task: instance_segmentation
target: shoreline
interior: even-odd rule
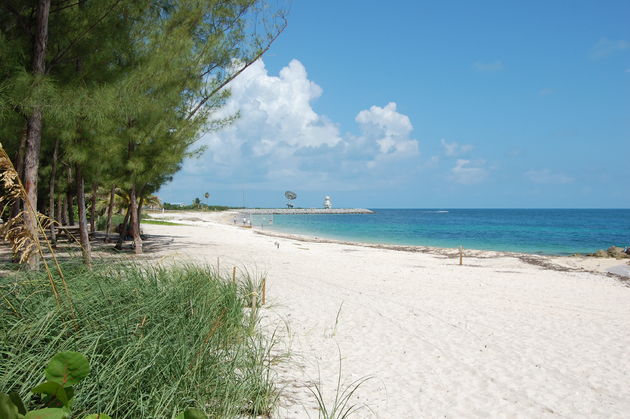
[[[464,257],[480,258],[513,257],[532,265],[539,266],[558,271],[575,272],[587,272],[603,274],[621,281],[625,283],[630,280],[630,259],[600,258],[584,254],[559,255],[464,248]],[[326,243],[418,253],[442,256],[454,259],[459,257],[459,248],[445,247],[365,242],[322,237],[305,234],[281,232],[272,230],[264,230],[254,225],[251,229],[252,232],[265,236],[295,240],[307,243]],[[198,223],[217,222],[235,228],[241,229],[246,228],[239,224],[234,224],[233,219],[251,211],[235,210],[217,212],[174,211],[163,213],[152,212],[148,214],[157,219],[171,220],[187,225],[204,225]],[[195,216],[207,216],[207,220]],[[257,214],[270,214],[262,211]],[[178,217],[173,217],[177,212]]]

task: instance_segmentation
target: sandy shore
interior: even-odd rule
[[[361,246],[261,235],[252,230],[233,226],[231,214],[178,213],[176,219],[191,226],[143,225],[143,231],[171,243],[157,254],[167,260],[192,260],[215,264],[218,258],[222,270],[229,271],[234,265],[267,275],[268,304],[263,310],[266,328],[275,329],[284,346],[291,349],[291,360],[277,368],[283,393],[278,418],[317,417],[317,403],[308,388],[320,383],[329,402],[333,397],[341,360],[342,386],[364,377],[371,377],[356,392],[353,401],[363,406],[356,417],[402,418],[441,417],[628,417],[630,410],[630,290],[628,283],[603,272],[623,261],[582,258],[549,258],[493,252],[468,252],[461,267],[453,249],[403,249]]]

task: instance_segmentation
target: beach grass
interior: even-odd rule
[[[22,272],[0,278],[0,391],[17,391],[32,408],[39,404],[29,391],[43,380],[43,368],[55,353],[68,350],[81,352],[88,358],[92,368],[90,375],[79,385],[73,410],[78,418],[91,411],[104,412],[115,418],[170,418],[186,407],[199,407],[210,417],[240,417],[270,415],[278,396],[270,367],[273,340],[260,334],[257,311],[245,308],[247,298],[240,293],[241,287],[230,278],[222,279],[214,269],[195,266],[153,267],[122,262],[95,265],[91,272],[77,262],[63,265],[74,309],[58,305],[48,291],[46,275],[35,272]]]
[[[184,224],[167,221],[143,218],[141,221],[142,224],[146,224],[163,225],[179,226],[184,225]]]

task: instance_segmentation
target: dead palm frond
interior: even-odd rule
[[[53,259],[57,273],[62,283],[67,301],[73,314],[74,310],[68,287],[52,246],[46,235],[46,231],[55,221],[49,217],[36,211],[32,206],[13,163],[0,142],[0,188],[4,192],[0,197],[0,214],[4,213],[7,207],[20,200],[24,201],[24,210],[0,225],[0,236],[11,245],[14,255],[19,255],[19,262],[24,263],[37,253],[42,259],[54,297],[60,306],[62,302],[56,282],[51,270],[44,256],[43,247],[39,236],[42,236]],[[25,215],[32,217],[36,223],[36,232],[31,231],[28,227],[25,219]]]

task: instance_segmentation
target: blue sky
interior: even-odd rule
[[[229,128],[204,135],[199,142],[208,148],[203,156],[186,162],[182,171],[158,195],[167,202],[189,202],[209,191],[211,204],[271,207],[284,205],[284,190],[297,192],[296,206],[321,206],[324,195],[330,195],[336,207],[398,208],[543,207],[630,208],[630,1],[439,1],[324,1],[294,0],[287,29],[265,57],[232,84],[232,97],[218,117],[240,112],[240,119]]]

